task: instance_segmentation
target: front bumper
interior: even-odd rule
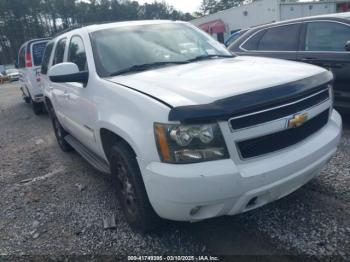
[[[300,143],[268,157],[263,157],[244,163],[235,164],[232,159],[184,165],[175,165],[156,162],[146,163],[138,159],[148,196],[155,211],[159,216],[170,220],[187,221],[197,221],[223,215],[233,215],[253,209],[286,196],[302,186],[319,173],[322,168],[336,151],[341,135],[342,124],[340,115],[334,110],[328,123],[324,128]]]

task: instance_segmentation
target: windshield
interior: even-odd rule
[[[6,74],[17,73],[19,72],[15,69],[7,69],[6,72]]]
[[[228,50],[215,40],[201,32],[194,29],[188,25],[180,23],[164,23],[164,24],[129,26],[102,30],[91,33],[91,37],[97,72],[102,77],[106,77],[135,66],[149,64],[178,63],[185,62],[195,58],[208,56],[212,57],[216,55],[221,56],[232,56]]]

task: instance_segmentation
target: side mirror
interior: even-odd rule
[[[345,45],[345,49],[346,51],[350,51],[350,41],[347,41]]]
[[[76,64],[69,62],[65,62],[63,63],[57,64],[53,66],[49,69],[48,74],[49,77],[52,82],[60,83],[71,82],[75,82],[82,83],[84,87],[85,87],[88,81],[89,75],[88,71],[82,71],[80,72],[78,67]]]

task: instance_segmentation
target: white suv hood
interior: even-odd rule
[[[182,65],[176,65],[147,71],[139,73],[134,73],[113,77],[107,80],[130,87],[157,98],[174,107],[181,106],[201,104],[207,104],[224,98],[279,85],[299,80],[322,73],[326,69],[306,64],[276,59],[244,56],[240,57],[208,60]]]

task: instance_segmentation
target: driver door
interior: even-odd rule
[[[92,90],[94,87],[89,80],[86,86],[80,83],[66,83],[67,101],[67,108],[68,112],[66,116],[69,123],[70,133],[83,144],[91,150],[97,152],[96,134],[97,110],[96,105],[92,99],[93,95]],[[85,47],[82,37],[78,35],[73,35],[70,40],[68,50],[67,62],[71,62],[76,64],[80,71],[88,71],[88,66]]]
[[[67,96],[65,83],[57,83],[50,81],[45,81],[46,85],[45,88],[48,89],[51,94],[51,98],[54,106],[56,114],[60,122],[65,129],[70,129],[66,120],[66,114],[68,113],[67,108]],[[58,40],[55,46],[51,66],[64,62],[64,56],[66,51],[66,47],[67,39],[66,37]],[[49,76],[44,76],[48,80],[49,80]]]

